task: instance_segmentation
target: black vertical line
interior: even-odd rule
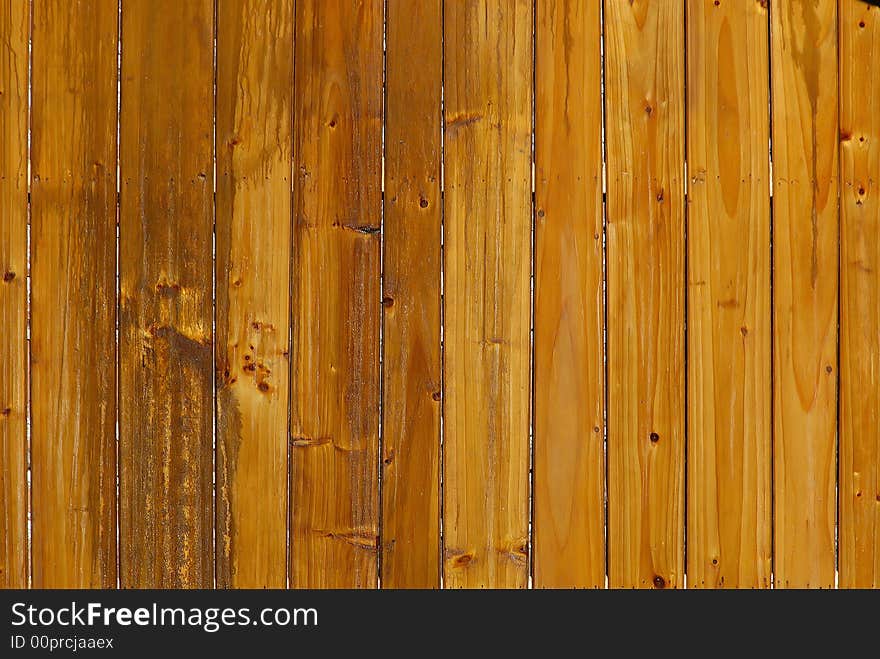
[[[445,511],[443,485],[445,441],[446,397],[446,345],[444,341],[444,330],[446,324],[445,284],[444,275],[446,268],[446,255],[444,243],[446,228],[446,66],[446,4],[444,0],[440,0],[440,159],[440,313],[440,434],[439,441],[440,445],[438,465],[437,495],[440,499],[438,508],[440,529],[438,536],[438,555],[440,559],[437,566],[440,588],[444,587],[444,573],[445,559],[444,554],[445,532],[443,517]]]
[[[385,215],[386,195],[385,191],[386,155],[385,136],[387,117],[387,2],[383,2],[382,33],[382,52],[381,127],[380,161],[381,173],[380,233],[380,275],[379,280],[380,286],[378,303],[380,311],[378,339],[378,359],[379,363],[378,374],[379,405],[378,410],[378,438],[376,459],[378,484],[377,511],[377,547],[376,558],[377,580],[376,585],[381,588],[384,563],[384,506],[384,484],[382,459],[384,446],[384,396],[385,392],[384,371],[384,330],[386,313],[384,304],[385,292]]]
[[[599,28],[600,38],[601,95],[602,115],[601,119],[602,133],[601,147],[602,151],[602,293],[603,318],[602,325],[603,392],[603,412],[604,493],[605,564],[606,586],[611,587],[610,571],[609,476],[609,424],[608,405],[609,401],[608,354],[607,328],[608,324],[607,259],[607,238],[608,218],[607,195],[608,179],[607,156],[607,94],[606,7],[603,1],[600,10],[600,24]]]
[[[834,554],[835,586],[839,586],[840,578],[839,570],[840,564],[840,427],[840,368],[841,360],[840,356],[841,338],[841,299],[840,290],[842,245],[842,227],[843,221],[840,189],[842,182],[842,159],[840,155],[840,143],[839,139],[835,144],[837,151],[838,165],[836,193],[838,230],[837,235],[837,275],[836,290],[837,306],[835,384],[835,493]],[[841,40],[840,3],[834,13],[837,23],[835,33],[837,38],[836,51],[837,66],[835,79],[836,87],[835,96],[838,102],[837,113],[837,128],[836,135],[840,135],[842,107],[842,100],[840,94],[841,59],[840,54]]]
[[[293,329],[293,283],[296,221],[296,187],[295,183],[297,175],[296,164],[296,127],[295,122],[297,97],[296,92],[296,73],[297,1],[293,0],[293,16],[292,49],[290,54],[292,63],[290,86],[291,93],[290,116],[291,135],[290,140],[291,152],[289,193],[290,197],[288,255],[288,302],[287,306],[288,324],[287,351],[286,355],[288,384],[287,407],[286,459],[285,544],[285,587],[289,589],[291,585],[291,573],[292,545],[291,541],[293,504],[292,503],[292,455],[290,439],[291,433],[291,408],[293,396],[293,371],[292,367]]]
[[[444,244],[446,211],[445,204],[445,137],[446,133],[445,112],[445,1],[441,0],[441,22],[441,79],[439,116],[440,130],[440,242],[439,284],[440,312],[440,384],[441,394],[440,407],[438,477],[439,516],[438,553],[438,581],[440,588],[444,588],[445,568],[445,556],[444,552],[445,536],[444,517],[445,511],[444,488],[445,453],[445,343],[444,339],[445,317],[445,248]]]
[[[683,445],[682,530],[680,539],[682,543],[682,586],[687,588],[688,546],[687,542],[689,485],[688,474],[689,425],[689,328],[688,324],[689,314],[689,221],[690,215],[688,153],[689,136],[688,125],[688,68],[689,60],[688,17],[690,2],[684,6],[683,25],[683,81],[682,90],[683,150],[682,155],[683,159],[680,171],[684,179],[682,188],[684,203],[682,218],[683,226],[683,349]]]
[[[27,192],[26,211],[26,342],[27,356],[25,366],[25,430],[26,470],[25,474],[26,496],[26,556],[25,577],[27,589],[33,587],[33,549],[32,526],[33,505],[32,434],[32,388],[31,365],[32,360],[31,339],[32,318],[31,320],[32,282],[31,263],[32,265],[31,242],[32,207],[31,193],[32,189],[32,144],[33,110],[32,96],[33,84],[33,69],[34,6],[32,0],[29,4],[28,23],[27,103],[27,173],[26,188]]]
[[[768,155],[769,175],[770,173],[769,190],[770,201],[769,208],[769,229],[770,243],[769,247],[770,277],[770,411],[771,418],[770,429],[770,582],[770,588],[775,588],[776,551],[775,546],[776,533],[775,528],[776,507],[775,494],[775,419],[776,415],[775,372],[775,336],[775,251],[774,200],[773,195],[775,173],[773,167],[774,106],[773,69],[774,64],[772,6],[768,1],[767,31],[768,49],[768,82],[769,86],[768,105],[769,138]]]
[[[537,1],[532,6],[532,30],[531,34],[532,58],[532,70],[531,85],[532,89],[530,113],[531,150],[530,157],[531,164],[530,229],[530,302],[529,405],[529,474],[528,493],[529,498],[528,543],[528,585],[534,588],[534,571],[535,567],[534,552],[535,488],[535,402],[535,303],[537,285],[536,278],[536,176],[537,136],[536,105],[537,81]]]
[[[217,280],[216,276],[217,218],[217,119],[218,29],[219,0],[214,0],[212,10],[213,55],[212,60],[212,141],[211,148],[212,170],[212,235],[211,277],[212,295],[212,320],[211,343],[212,354],[211,365],[212,417],[212,496],[211,500],[212,542],[212,584],[215,588],[218,581],[217,568],[217,500],[216,484],[218,440],[217,433],[217,385],[216,370],[217,347],[216,343],[217,309]]]
[[[114,503],[115,511],[115,533],[116,585],[118,589],[122,587],[121,531],[120,526],[121,504],[121,470],[120,461],[121,457],[120,444],[120,388],[121,378],[119,338],[119,320],[121,311],[120,262],[121,183],[120,172],[121,130],[121,73],[122,51],[122,0],[118,0],[117,10],[116,124],[115,215],[116,230],[115,235],[115,341],[114,345],[115,407],[115,484],[116,498]]]

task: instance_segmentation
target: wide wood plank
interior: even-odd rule
[[[27,491],[27,423],[28,348],[26,335],[27,307],[28,141],[28,41],[30,34],[30,3],[19,0],[0,0],[0,138],[0,274],[0,363],[4,364],[0,381],[0,588],[25,588],[28,580]]]
[[[605,0],[607,204],[607,225],[608,519],[609,580],[612,587],[678,587],[683,585],[684,389],[684,319],[684,3],[653,0],[626,2]]]
[[[841,0],[839,23],[840,47],[840,158],[841,183],[840,328],[839,583],[841,587],[880,588],[880,101],[880,72],[876,65],[880,58],[880,8],[868,6],[858,0]]]
[[[289,307],[291,202],[293,54],[293,0],[220,0],[217,6],[217,199],[216,216],[217,250],[216,352],[217,412],[217,583],[219,587],[280,588],[287,584],[287,446],[289,395]]]
[[[773,248],[774,260],[774,536],[775,544],[774,579],[780,587],[833,587],[835,575],[835,524],[837,381],[838,207],[837,4],[836,0],[778,0],[771,8],[774,208]]]
[[[687,21],[688,208],[688,504],[687,547],[689,587],[769,588],[771,569],[771,371],[769,120],[769,19],[767,7],[758,2],[689,0]]]
[[[528,580],[530,329],[531,187],[532,3],[520,0],[494,3],[447,1],[444,7],[445,120],[444,315],[444,571],[446,587],[525,587]]]
[[[440,186],[442,46],[442,0],[414,3],[408,0],[389,0],[387,7],[384,245],[384,282],[383,301],[384,341],[382,500],[382,586],[390,588],[440,586],[440,506],[439,473],[441,386],[440,326],[441,208]]]
[[[290,582],[293,587],[377,587],[378,539],[378,443],[382,114],[383,6],[382,0],[297,0],[296,9],[294,120],[294,251],[292,289],[291,503]]]
[[[213,0],[156,0],[149,2],[122,2],[122,41],[120,261],[120,534],[121,583],[125,587],[211,587],[214,579],[212,490],[212,292]]]
[[[32,287],[31,373],[32,418],[33,586],[38,588],[111,587],[116,585],[116,262],[116,162],[118,6],[116,0],[92,0],[74,3],[67,0],[37,0],[33,3],[32,210],[31,247]]]
[[[605,508],[603,315],[602,102],[601,98],[600,3],[590,0],[541,0],[537,3],[535,137],[536,180],[534,366],[534,578],[536,587],[605,587]]]

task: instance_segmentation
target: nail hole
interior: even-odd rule
[[[653,580],[654,587],[658,589],[662,589],[666,587],[666,582],[664,578],[660,575],[656,575]]]
[[[420,198],[419,205],[422,209],[427,208],[429,204],[429,202],[424,198]]]
[[[658,433],[656,432],[651,432],[649,437],[651,442],[655,444],[660,441],[659,440],[660,438]]]

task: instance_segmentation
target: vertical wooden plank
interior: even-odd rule
[[[695,587],[769,587],[771,570],[771,365],[769,142],[769,19],[766,4],[731,0],[689,0],[687,5],[688,229],[688,514],[687,535],[688,585]]]
[[[841,587],[880,588],[880,274],[880,108],[880,72],[875,64],[880,60],[880,9],[855,0],[841,0],[839,29],[840,41],[840,93],[841,245],[840,268],[840,411],[839,574]]]
[[[134,2],[122,1],[122,57],[120,255],[120,471],[121,579],[123,587],[209,587],[213,584],[212,445],[212,214],[213,0]]]
[[[31,342],[32,412],[33,587],[111,587],[116,585],[116,338],[116,162],[118,6],[116,0],[95,0],[73,3],[66,0],[35,0],[33,7],[32,210],[32,319]]]
[[[294,122],[294,221],[292,397],[291,408],[291,585],[295,587],[376,587],[377,582],[378,514],[378,428],[380,284],[382,77],[383,2],[379,0],[297,0],[296,7]]]
[[[0,588],[26,588],[28,579],[27,512],[27,439],[26,435],[28,352],[26,334],[27,312],[27,274],[28,170],[28,43],[30,28],[30,3],[19,0],[0,0],[0,92],[0,228],[0,363],[4,364],[0,381]]]
[[[532,3],[519,0],[494,3],[445,1],[445,194],[444,429],[444,583],[450,587],[526,587],[528,577],[529,366],[531,201]]]
[[[541,0],[537,3],[535,137],[536,252],[534,376],[535,397],[534,482],[534,577],[536,587],[603,587],[605,583],[604,492],[604,419],[602,187],[601,5],[591,0]]]
[[[217,400],[217,580],[219,587],[282,588],[286,585],[287,515],[287,442],[289,399],[289,311],[292,133],[291,97],[293,88],[293,0],[219,0],[217,7],[217,261],[216,362]]]
[[[607,199],[608,503],[609,580],[612,587],[680,587],[683,583],[684,380],[684,101],[684,3],[652,0],[629,2],[605,0]]]
[[[782,587],[833,587],[835,574],[836,401],[838,242],[837,165],[838,161],[837,54],[837,2],[833,0],[780,0],[771,5],[772,75],[772,124],[774,180],[774,396],[775,582]]]
[[[442,46],[442,0],[413,3],[406,0],[389,0],[387,7],[384,246],[384,374],[382,503],[383,507],[382,587],[438,587],[440,574],[439,519],[439,474],[441,374],[440,341],[440,271],[441,203],[440,194]]]

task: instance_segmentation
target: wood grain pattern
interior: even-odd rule
[[[611,587],[679,587],[683,585],[684,377],[684,72],[684,3],[643,0],[629,3],[605,0],[607,204],[608,495],[609,509],[608,533],[609,577]]]
[[[295,587],[377,587],[378,532],[378,442],[382,113],[383,5],[382,0],[299,0],[296,4],[294,123],[294,222],[292,398],[291,407],[291,585]]]
[[[784,0],[774,3],[771,11],[774,192],[774,400],[775,582],[782,587],[833,587],[835,575],[835,503],[836,471],[838,219],[837,191],[838,161],[837,60],[837,3],[833,0]]]
[[[291,200],[293,55],[293,0],[220,0],[217,6],[217,276],[216,328],[217,436],[217,579],[219,587],[282,588],[287,584],[287,445],[289,398],[289,308]]]
[[[767,588],[771,577],[771,369],[769,119],[769,20],[767,8],[758,2],[688,0],[688,34],[688,295],[688,520],[687,529],[688,585],[695,587]]]
[[[33,586],[38,588],[111,587],[116,585],[116,339],[116,159],[118,10],[116,0],[95,0],[73,3],[63,0],[36,0],[33,5],[32,188],[31,262],[32,266],[31,396],[32,414]]]
[[[605,464],[604,460],[603,259],[601,54],[600,4],[591,0],[539,0],[536,7],[536,115],[535,138],[536,180],[534,396],[534,578],[536,587],[605,587]]]
[[[28,579],[28,550],[27,429],[28,348],[26,335],[27,303],[28,145],[28,40],[30,36],[30,4],[19,0],[0,0],[0,139],[0,276],[0,362],[3,366],[0,381],[0,588],[26,588]]]
[[[839,580],[841,587],[880,588],[880,274],[880,108],[880,72],[875,65],[880,59],[880,9],[854,0],[841,0],[839,23],[840,47],[840,176],[841,180],[840,331]]]
[[[386,9],[386,86],[383,320],[384,324],[382,506],[382,587],[439,587],[440,574],[440,499],[439,476],[441,386],[440,320],[441,199],[440,195],[442,44],[442,0],[413,3],[406,0],[389,0]],[[412,66],[418,61],[418,73]]]
[[[531,2],[480,3],[449,0],[444,5],[445,96],[444,361],[444,571],[446,587],[526,587],[528,575],[529,469],[529,369],[531,197],[532,13]]]
[[[214,578],[212,489],[212,292],[213,0],[158,0],[149,3],[125,1],[122,8],[121,185],[120,226],[120,565],[122,587],[211,587]]]

